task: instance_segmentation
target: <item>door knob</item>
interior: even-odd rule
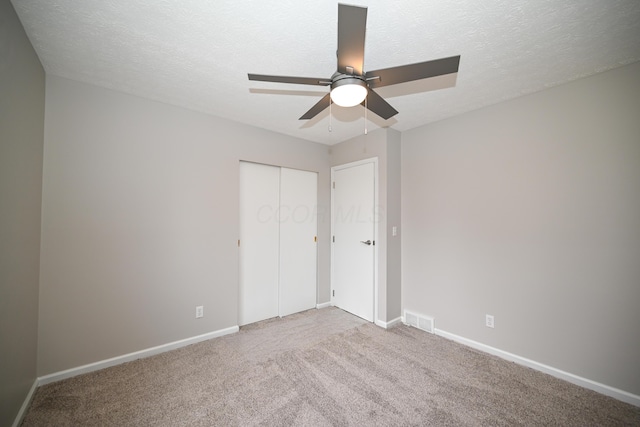
[[[371,240],[366,240],[368,241],[361,241],[361,243],[363,243],[367,245],[371,245],[372,244]]]

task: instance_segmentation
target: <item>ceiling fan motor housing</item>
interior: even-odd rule
[[[358,85],[367,88],[366,80],[361,76],[336,73],[332,76],[331,91],[341,86],[346,85]]]

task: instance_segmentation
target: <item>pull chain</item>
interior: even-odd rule
[[[366,96],[364,101],[365,103],[364,120],[364,134],[367,135],[367,99]]]
[[[332,132],[331,119],[332,121],[332,101],[330,97],[330,107],[329,105],[330,111],[329,122],[328,131],[331,132]]]

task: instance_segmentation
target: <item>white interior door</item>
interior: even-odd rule
[[[332,168],[333,185],[332,192],[332,232],[333,236],[332,251],[332,298],[333,304],[368,321],[374,321],[375,281],[375,226],[376,222],[375,201],[375,161],[361,163]]]
[[[280,233],[280,269],[279,292],[279,315],[284,316],[316,307],[317,259],[317,245],[316,241],[317,227],[317,174],[312,172],[281,168],[279,217]]]
[[[279,204],[279,192],[280,168],[271,166],[245,162],[240,162],[240,217],[239,320],[239,326],[278,316],[279,245],[279,227],[276,217]]]

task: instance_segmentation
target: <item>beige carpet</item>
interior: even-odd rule
[[[292,426],[376,426],[423,425],[446,426],[480,425],[501,426],[524,425],[592,426],[640,425],[640,409],[527,368],[493,357],[439,337],[405,326],[384,330],[335,308],[326,308],[261,322],[241,328],[239,333],[40,387],[24,420],[23,426]]]

